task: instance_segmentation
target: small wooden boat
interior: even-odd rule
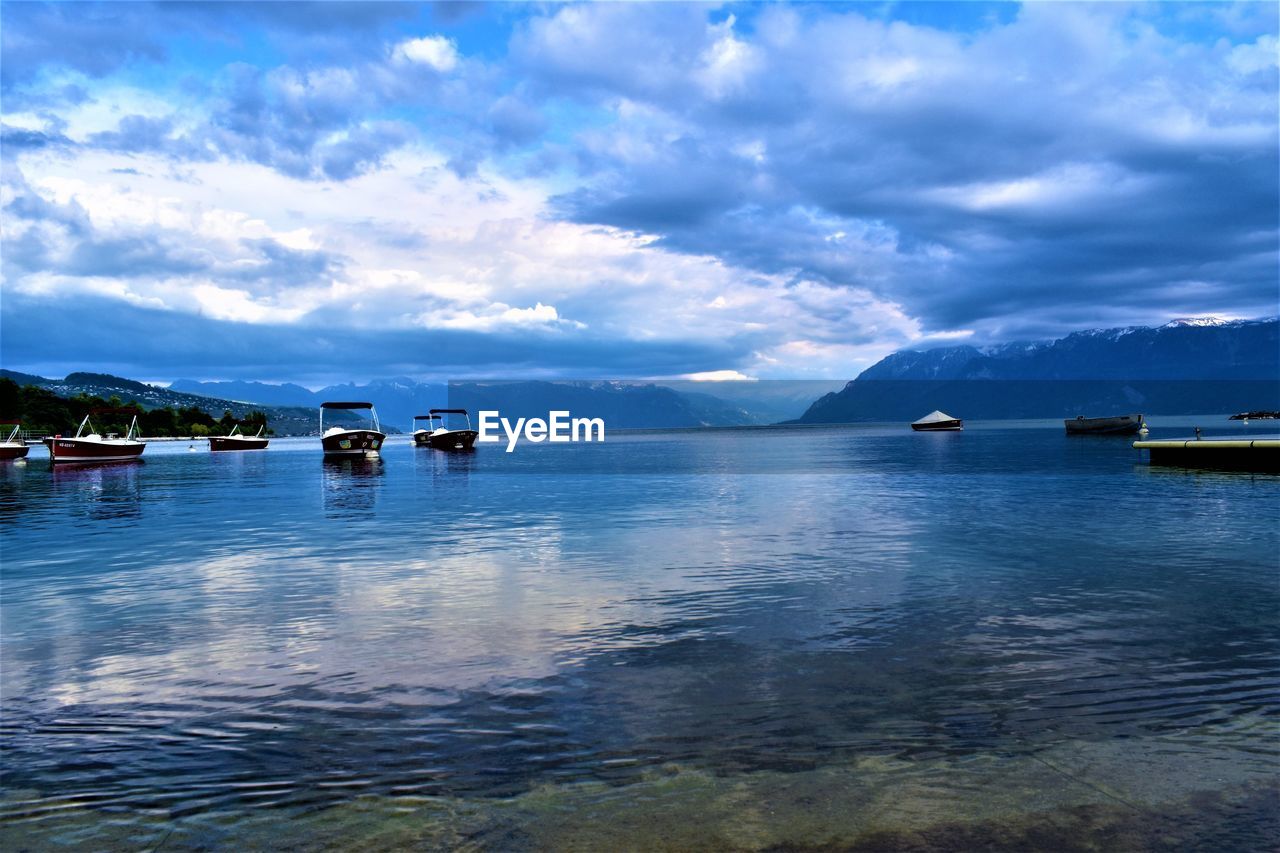
[[[74,437],[68,438],[58,435],[42,440],[48,446],[51,463],[96,462],[124,461],[138,458],[145,448],[145,442],[138,440],[137,409],[95,409],[84,417]],[[124,438],[110,432],[105,437],[95,432],[89,417],[96,414],[133,414],[132,420]]]
[[[963,421],[940,411],[935,411],[911,423],[911,428],[915,431],[957,431],[963,429]]]
[[[247,436],[239,433],[239,424],[236,424],[226,436],[209,436],[210,451],[216,452],[227,451],[238,451],[266,449],[270,440],[261,435],[265,429],[264,423],[255,436]]]
[[[11,424],[5,423],[0,426],[13,426],[13,430],[5,440],[0,442],[0,461],[18,459],[27,456],[29,449],[25,442],[19,436],[21,424],[15,421]]]
[[[375,458],[380,455],[380,449],[385,440],[385,434],[381,430],[377,414],[371,402],[322,402],[320,409],[320,427],[325,458],[337,458],[352,457]],[[369,410],[372,428],[350,428],[339,426],[332,427],[326,431],[324,427],[324,413],[326,409],[335,410]]]
[[[1142,414],[1130,414],[1120,416],[1087,418],[1082,415],[1064,421],[1066,432],[1070,434],[1099,434],[1122,435],[1134,434],[1140,431],[1144,422]]]
[[[435,449],[451,451],[468,451],[474,449],[474,443],[478,435],[477,431],[471,429],[468,410],[462,409],[431,409],[428,418],[434,417],[439,420],[441,425],[424,437],[427,445]],[[467,420],[467,429],[447,429],[443,415],[458,414],[465,416]],[[415,432],[415,442],[417,437]]]

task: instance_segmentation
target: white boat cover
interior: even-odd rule
[[[947,421],[957,420],[956,418],[941,411],[936,410],[912,423],[917,424],[926,424],[937,423]]]

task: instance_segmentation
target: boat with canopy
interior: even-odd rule
[[[385,440],[385,434],[381,429],[376,410],[371,402],[363,402],[334,401],[322,403],[320,407],[320,427],[323,451],[326,458],[349,458],[353,457],[376,458],[380,456],[380,450]],[[336,425],[326,430],[324,426],[325,410],[368,410],[371,427],[351,427]]]

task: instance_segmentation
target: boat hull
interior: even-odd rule
[[[424,430],[420,430],[415,432],[414,432],[412,437],[415,445],[421,447],[430,447],[430,433]]]
[[[915,431],[959,431],[963,429],[963,421],[958,419],[947,421],[941,421],[930,423],[912,423],[911,428]]]
[[[473,450],[479,432],[472,430],[452,430],[442,433],[435,433],[427,436],[427,445],[435,449],[450,451],[464,451]]]
[[[22,458],[27,456],[29,449],[25,444],[7,443],[0,443],[0,460],[10,460]]]
[[[264,438],[231,436],[209,436],[210,450],[214,452],[233,451],[259,450],[267,448],[269,440]]]
[[[1066,432],[1073,435],[1088,434],[1124,435],[1136,434],[1140,430],[1143,423],[1143,414],[1130,414],[1121,416],[1098,418],[1090,418],[1078,417],[1074,419],[1068,419],[1064,421]]]
[[[53,437],[42,439],[49,449],[51,463],[111,462],[138,459],[145,448],[145,442],[126,440],[96,440]]]
[[[326,458],[364,457],[378,456],[386,434],[372,430],[345,430],[341,432],[329,434],[322,437],[322,446]]]

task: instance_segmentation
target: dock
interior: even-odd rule
[[[1136,449],[1149,451],[1151,464],[1199,468],[1240,470],[1280,473],[1280,434],[1247,438],[1227,437],[1196,437],[1181,439],[1139,440],[1131,445]]]

